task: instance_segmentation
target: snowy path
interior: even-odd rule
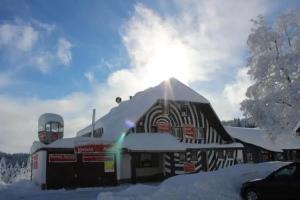
[[[104,192],[118,192],[128,188],[128,185],[124,185],[116,187],[98,188],[84,188],[73,190],[65,190],[63,189],[59,190],[55,190],[41,191],[34,185],[29,181],[22,181],[15,184],[7,186],[2,186],[2,190],[0,184],[0,200],[20,200],[24,199],[29,200],[96,200],[99,193]]]

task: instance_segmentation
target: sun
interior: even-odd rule
[[[172,77],[176,78],[185,83],[189,82],[190,73],[189,68],[190,64],[188,58],[184,49],[173,47],[175,48],[164,46],[166,47],[160,47],[155,49],[154,52],[149,59],[145,67],[146,76],[147,76],[146,80],[150,85],[154,85],[164,80],[166,80]]]

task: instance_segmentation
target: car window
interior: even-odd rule
[[[274,177],[278,179],[279,178],[286,178],[291,177],[295,174],[296,170],[296,166],[290,166],[286,167],[278,171],[274,174]]]

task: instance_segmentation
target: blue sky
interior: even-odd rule
[[[238,103],[244,99],[246,88],[252,83],[246,73],[247,46],[246,42],[251,26],[250,20],[260,14],[264,15],[270,23],[276,16],[290,8],[299,9],[299,3],[295,1],[279,1],[255,0],[250,2],[229,0],[225,2],[216,0],[210,1],[149,1],[103,1],[94,0],[86,1],[57,0],[49,1],[42,0],[30,1],[1,0],[0,6],[0,150],[12,152],[27,151],[33,140],[37,138],[37,117],[44,112],[56,112],[64,117],[66,124],[66,136],[70,137],[90,122],[92,108],[97,108],[97,118],[104,114],[115,105],[114,99],[117,95],[125,99],[138,91],[154,85],[166,78],[174,76],[185,83],[210,100],[213,106],[221,119],[229,119],[242,116]],[[14,141],[18,137],[24,138],[24,140]]]

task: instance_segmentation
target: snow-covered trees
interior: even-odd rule
[[[17,161],[14,165],[11,163],[7,163],[5,158],[3,156],[0,161],[0,183],[11,183],[24,179],[30,180],[30,159],[28,159],[27,163],[23,162],[22,162],[21,166]]]
[[[246,95],[248,98],[241,103],[241,108],[247,117],[252,117],[256,124],[274,134],[283,133],[291,133],[291,131],[300,119],[300,13],[293,10],[290,10],[285,14],[278,17],[271,27],[267,24],[261,15],[255,20],[253,20],[254,26],[247,42],[250,50],[250,56],[248,60],[248,64],[249,69],[248,73],[254,81],[254,84],[248,88]]]

